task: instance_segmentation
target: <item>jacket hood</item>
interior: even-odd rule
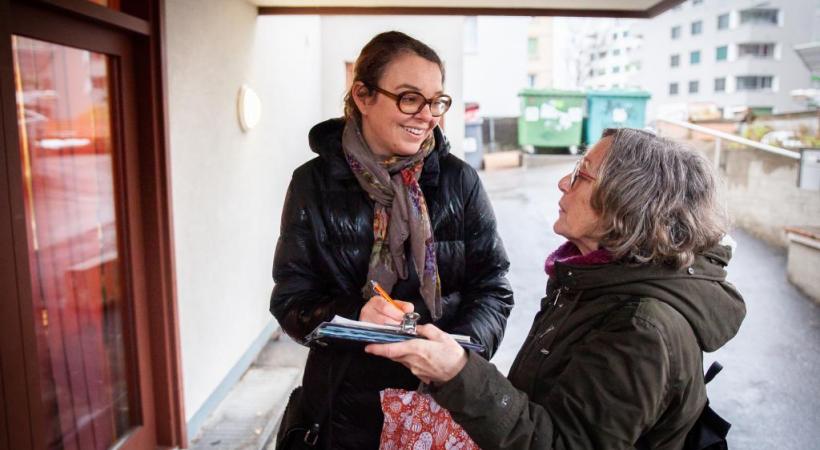
[[[341,146],[343,132],[345,124],[344,118],[334,118],[316,124],[309,132],[309,144],[312,151],[320,156],[328,165],[332,177],[339,178],[355,178],[354,174],[349,168]],[[449,142],[444,135],[438,125],[433,131],[435,142],[435,148],[425,160],[424,166],[419,183],[438,185],[439,160],[449,154],[450,148]]]
[[[691,325],[702,350],[710,352],[719,348],[735,336],[746,313],[745,304],[741,295],[732,284],[726,281],[726,268],[732,255],[731,247],[718,245],[696,256],[693,265],[676,270],[667,266],[653,265],[636,266],[620,263],[586,266],[578,266],[556,263],[556,276],[559,283],[573,291],[582,291],[581,301],[604,295],[623,295],[655,298],[675,308]]]

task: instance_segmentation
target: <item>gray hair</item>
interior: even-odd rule
[[[665,264],[678,268],[692,264],[696,254],[717,244],[728,229],[727,216],[719,200],[716,176],[710,163],[702,156],[676,142],[636,129],[605,129],[601,138],[611,138],[610,146],[600,166],[597,185],[591,199],[591,206],[600,216],[602,235],[599,243],[611,252],[616,259],[634,263]]]

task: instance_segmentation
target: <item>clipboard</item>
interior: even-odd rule
[[[323,322],[305,337],[305,344],[312,346],[325,347],[329,346],[359,349],[370,343],[395,343],[417,338],[425,339],[415,333],[415,322],[418,318],[416,313],[408,313],[401,325],[382,325],[352,320],[337,316],[328,322]],[[450,334],[464,349],[484,352],[485,348],[483,344],[472,342],[470,336]]]

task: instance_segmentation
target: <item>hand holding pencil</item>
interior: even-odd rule
[[[414,306],[412,303],[393,299],[377,282],[371,281],[372,285],[375,292],[379,294],[372,297],[369,300],[363,307],[359,316],[359,320],[372,323],[383,324],[400,325],[405,313],[414,312]]]

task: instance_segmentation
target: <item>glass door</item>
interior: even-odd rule
[[[176,310],[171,212],[162,63],[161,0],[64,0],[56,1],[0,0],[0,165],[0,421],[0,449],[135,450],[182,447],[187,443]]]
[[[12,44],[20,155],[28,241],[28,256],[37,348],[45,444],[48,449],[104,450],[115,444],[138,422],[139,403],[131,392],[138,392],[133,373],[135,365],[127,331],[131,324],[123,269],[122,244],[118,231],[124,229],[118,218],[117,185],[117,131],[112,119],[113,67],[111,56],[20,36],[12,36]]]

